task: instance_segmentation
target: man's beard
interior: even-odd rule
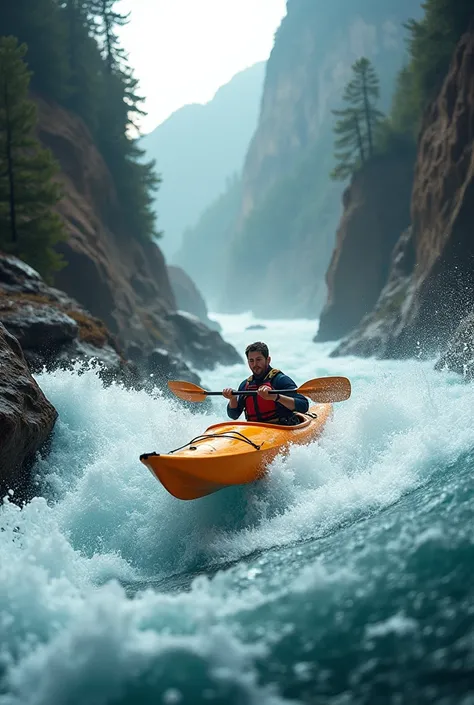
[[[254,380],[257,382],[262,382],[266,375],[268,370],[268,366],[261,371],[263,372],[258,373],[258,374],[254,372],[253,374]]]

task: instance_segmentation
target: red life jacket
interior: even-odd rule
[[[265,400],[257,395],[253,396],[246,396],[244,410],[247,421],[254,421],[270,423],[271,421],[278,422],[277,403],[272,400]],[[244,390],[257,390],[260,386],[264,385],[274,388],[272,380],[281,371],[277,369],[271,369],[267,374],[263,380],[258,383],[254,381],[253,376],[248,378]]]

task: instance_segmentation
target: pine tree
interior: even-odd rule
[[[113,176],[123,212],[120,221],[122,230],[137,238],[150,239],[158,235],[154,227],[155,218],[152,192],[156,190],[160,181],[153,162],[144,163],[144,152],[139,148],[137,118],[146,113],[142,110],[143,98],[139,95],[138,83],[128,65],[125,51],[120,47],[117,29],[128,22],[128,16],[114,10],[120,0],[0,0],[0,33],[17,37],[20,42],[28,45],[28,63],[32,70],[31,89],[43,97],[51,99],[77,113],[86,123]]]
[[[34,134],[36,123],[36,105],[27,97],[31,73],[23,59],[27,50],[25,44],[19,45],[17,39],[11,36],[0,38],[0,246],[6,251],[16,255],[35,268],[47,278],[62,265],[61,257],[53,250],[53,245],[65,237],[62,221],[53,209],[61,197],[59,186],[53,180],[58,169],[49,150],[42,149]]]
[[[122,14],[113,9],[118,0],[86,0],[90,13],[96,17],[94,31],[101,44],[102,55],[106,66],[106,86],[107,104],[105,109],[112,115],[116,115],[117,126],[120,132],[126,131],[132,126],[137,132],[137,127],[134,119],[135,115],[146,115],[140,106],[145,101],[142,96],[137,95],[138,80],[134,78],[132,69],[127,65],[128,56],[119,43],[117,32],[117,27],[122,27],[129,23],[129,14]]]
[[[474,20],[474,0],[427,0],[421,4],[425,14],[421,20],[410,20],[404,25],[408,32],[409,63],[400,71],[388,127],[396,137],[409,135],[414,143],[418,135],[422,120],[423,113],[427,106],[436,96],[441,87],[450,65],[455,47],[463,33],[467,31]]]
[[[121,69],[126,57],[124,50],[120,47],[118,38],[116,28],[125,26],[129,21],[129,14],[121,14],[113,9],[118,0],[90,0],[89,6],[92,14],[96,15],[98,21],[95,26],[95,34],[100,39],[102,46],[102,51],[106,64],[108,73],[111,74]]]
[[[397,135],[408,137],[415,140],[419,126],[420,108],[419,96],[417,92],[413,72],[409,66],[405,66],[400,71],[397,77],[396,83],[389,120],[389,129]]]
[[[344,180],[352,175],[359,165],[365,163],[367,156],[362,131],[361,118],[357,111],[352,108],[339,111],[332,111],[334,115],[340,118],[335,125],[334,130],[336,136],[335,145],[338,150],[344,150],[336,152],[335,157],[339,161],[332,173],[332,178],[336,180]]]
[[[374,154],[375,137],[376,131],[383,118],[383,114],[376,108],[376,103],[380,96],[379,81],[371,62],[363,56],[352,65],[353,77],[346,86],[343,97],[344,102],[350,106],[345,109],[332,111],[335,116],[339,118],[335,125],[334,130],[336,136],[335,145],[338,151],[335,156],[338,163],[332,173],[332,178],[344,180],[353,173],[362,164],[371,159]]]
[[[93,37],[94,25],[91,9],[91,0],[62,0],[60,3],[67,41],[67,55],[69,67],[69,79],[68,94],[64,101],[65,105],[83,119],[94,135],[98,124],[98,104],[101,96],[103,64],[100,52],[96,42]]]
[[[153,192],[157,190],[161,179],[156,173],[154,161],[143,163],[144,150],[139,149],[136,136],[139,132],[135,117],[147,114],[140,108],[145,99],[137,94],[138,80],[134,78],[133,71],[127,64],[127,53],[120,47],[116,29],[128,23],[130,17],[115,11],[116,0],[88,0],[91,13],[96,17],[95,33],[100,42],[105,68],[102,96],[99,105],[99,125],[97,135],[99,147],[113,175],[118,194],[124,213],[123,225],[138,239],[150,239],[161,236],[155,229],[154,197]]]
[[[28,48],[28,62],[32,70],[31,86],[32,90],[46,97],[61,103],[67,95],[69,77],[68,73],[65,30],[60,6],[56,0],[0,0],[0,36],[16,36],[21,43],[25,43]]]

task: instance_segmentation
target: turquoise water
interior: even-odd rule
[[[255,485],[226,490],[194,502],[180,502],[169,495],[137,459],[142,452],[175,448],[223,417],[224,400],[214,399],[211,415],[184,413],[171,402],[115,387],[104,389],[94,375],[59,372],[38,377],[39,383],[60,413],[50,456],[36,464],[38,497],[21,510],[7,500],[0,512],[0,705],[211,704],[258,705],[292,703],[368,704],[433,703],[470,705],[474,699],[474,592],[471,573],[474,564],[473,469],[474,461],[473,388],[453,375],[433,372],[431,362],[398,362],[327,358],[332,346],[312,344],[316,324],[306,321],[272,321],[264,331],[244,331],[250,316],[219,317],[226,338],[240,349],[257,337],[269,343],[274,363],[301,383],[319,375],[346,374],[353,383],[352,399],[335,407],[335,416],[318,444],[293,448],[288,457],[274,460],[267,478]],[[202,375],[207,389],[235,385],[248,373],[243,365]]]

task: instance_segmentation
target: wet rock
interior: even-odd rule
[[[171,312],[167,317],[172,323],[178,335],[178,343],[184,348],[183,357],[198,370],[213,369],[219,364],[228,365],[238,364],[242,362],[242,358],[233,346],[223,340],[219,333],[208,328],[194,315],[183,312]]]
[[[425,355],[443,352],[461,323],[473,310],[474,272],[474,252],[472,232],[474,217],[474,136],[472,128],[474,121],[474,27],[462,37],[454,51],[450,67],[438,96],[426,112],[419,141],[412,202],[412,220],[416,257],[413,269],[413,293],[402,315],[404,343],[403,349],[416,353],[420,347]],[[395,340],[394,356],[397,356],[398,340]]]
[[[41,346],[46,351],[53,350],[73,341],[78,335],[79,327],[76,321],[66,314],[48,305],[26,301],[22,302],[6,297],[1,306],[2,321],[7,328],[18,340],[23,349],[33,349]]]
[[[248,326],[247,326],[245,330],[262,330],[266,329],[266,326],[261,324],[253,324]]]
[[[150,390],[155,386],[160,389],[166,398],[172,399],[181,406],[194,413],[202,412],[211,407],[210,399],[200,403],[193,403],[182,400],[175,396],[169,389],[167,384],[169,380],[177,380],[187,381],[197,385],[201,386],[201,379],[196,373],[192,371],[184,361],[172,355],[164,349],[157,348],[147,357],[147,364],[146,373],[150,381],[149,386]]]
[[[209,328],[213,330],[221,331],[221,327],[219,323],[208,318],[208,312],[205,300],[192,279],[181,267],[173,266],[168,266],[168,273],[178,309],[192,314],[196,316]]]
[[[36,454],[46,441],[54,426],[57,416],[57,412],[45,396],[31,375],[18,340],[0,323],[0,490],[3,497],[9,489],[15,490],[15,496],[24,497],[30,482],[30,469]]]

